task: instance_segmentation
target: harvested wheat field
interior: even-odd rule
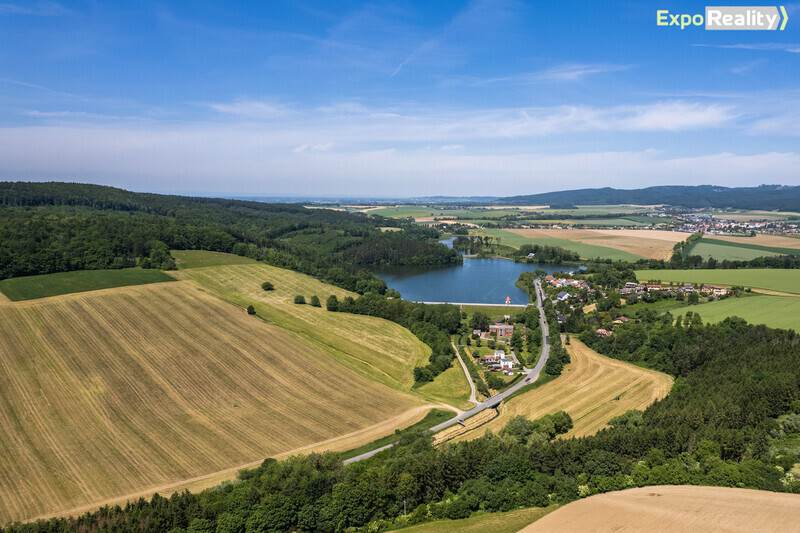
[[[607,493],[594,496],[568,504],[543,517],[520,531],[525,533],[544,532],[643,532],[697,533],[708,531],[733,533],[796,531],[800,522],[800,495],[737,488],[686,486],[652,486]]]
[[[419,406],[421,401],[349,371],[293,334],[263,321],[184,282],[111,289],[18,303],[0,303],[0,486],[0,523],[55,513],[203,476],[367,428]]]
[[[643,409],[667,395],[674,380],[668,375],[602,356],[578,341],[573,339],[567,348],[571,357],[571,363],[565,366],[562,375],[552,381],[501,404],[499,410],[501,415],[476,431],[457,437],[454,441],[467,440],[481,436],[487,428],[497,433],[516,415],[524,415],[533,420],[542,416],[564,410],[572,417],[575,426],[566,436],[583,436],[593,434],[605,427],[610,419],[632,409]]]
[[[561,239],[610,248],[630,253],[641,257],[653,259],[663,259],[669,257],[675,244],[686,239],[689,234],[662,230],[639,230],[567,229],[512,229],[507,230],[530,239],[542,238],[554,238]]]

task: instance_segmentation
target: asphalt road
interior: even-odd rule
[[[506,390],[488,399],[460,415],[433,427],[429,430],[434,433],[451,426],[488,408],[493,408],[497,406],[506,398],[519,389],[536,381],[540,375],[547,361],[550,349],[549,332],[543,308],[543,300],[544,296],[541,287],[540,280],[536,278],[535,283],[537,298],[537,306],[539,310],[543,342],[541,354],[535,367],[527,372],[527,376]],[[344,461],[347,464],[366,459],[393,446],[393,443]]]

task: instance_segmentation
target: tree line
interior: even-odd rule
[[[364,292],[368,290],[385,291],[385,284],[365,269],[383,264],[413,264],[436,265],[460,263],[460,255],[435,241],[438,232],[434,229],[407,225],[399,227],[400,231],[380,231],[381,226],[398,226],[397,220],[291,205],[136,193],[103,186],[61,183],[24,183],[0,182],[0,279],[73,270],[137,267],[169,269],[175,267],[169,249],[194,249],[233,253],[304,273],[350,290]]]

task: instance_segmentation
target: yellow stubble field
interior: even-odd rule
[[[610,419],[632,409],[642,410],[657,400],[667,396],[674,380],[671,376],[603,356],[573,338],[567,347],[571,357],[571,363],[566,365],[560,377],[529,392],[523,393],[500,405],[500,416],[475,431],[456,437],[455,442],[480,437],[488,428],[497,434],[514,416],[523,415],[532,420],[548,414],[564,410],[573,418],[574,426],[566,436],[583,436],[593,434],[605,427]]]
[[[244,309],[217,299],[188,282],[111,289],[16,303],[0,302],[0,523],[63,512],[162,487],[178,490],[182,480],[191,480],[341,436],[355,434],[419,407],[425,401],[351,371],[296,335],[245,313]],[[401,371],[391,381],[405,378]]]

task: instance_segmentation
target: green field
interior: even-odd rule
[[[635,261],[642,258],[631,253],[607,247],[581,243],[579,242],[556,238],[539,238],[533,239],[502,229],[481,229],[479,230],[471,230],[470,234],[486,234],[501,238],[500,244],[512,247],[517,248],[524,244],[536,244],[563,248],[578,253],[582,258],[589,259],[599,258],[605,259],[631,261]]]
[[[186,250],[171,250],[171,255],[175,258],[177,269],[184,269],[217,266],[245,264],[256,264],[255,260],[248,258],[226,253],[208,251]]]
[[[738,286],[797,294],[800,294],[800,270],[766,269],[706,270],[702,268],[693,270],[648,270],[636,271],[636,276],[639,281],[659,280],[665,282],[695,283],[728,286]]]
[[[486,315],[493,320],[498,318],[502,318],[506,315],[514,316],[515,315],[524,312],[525,308],[522,306],[488,306],[466,305],[461,307],[462,312],[466,312],[470,318],[475,312],[480,312]]]
[[[473,404],[469,402],[471,389],[462,368],[456,359],[454,359],[450,368],[438,375],[434,380],[414,389],[429,399],[445,403],[464,410],[472,408]]]
[[[699,255],[705,258],[712,257],[718,260],[741,260],[746,261],[759,257],[781,255],[800,255],[800,250],[796,249],[771,247],[747,243],[744,237],[742,242],[735,242],[705,238],[701,238],[693,244],[686,253],[687,256],[692,255]]]
[[[800,331],[800,298],[789,296],[755,295],[751,297],[729,298],[700,305],[681,308],[679,311],[671,310],[674,315],[684,315],[688,310],[699,314],[704,323],[715,323],[723,320],[728,317],[737,316],[744,319],[753,324],[764,324],[771,327]]]
[[[67,272],[7,279],[0,282],[0,292],[13,301],[20,301],[108,288],[163,282],[176,281],[173,277],[159,270],[145,270],[138,268],[129,268],[114,270],[92,270]]]
[[[401,531],[405,533],[480,533],[490,531],[494,533],[515,533],[530,524],[558,508],[559,504],[554,504],[544,508],[529,508],[516,510],[503,513],[486,513],[459,520],[441,520],[391,531]]]

